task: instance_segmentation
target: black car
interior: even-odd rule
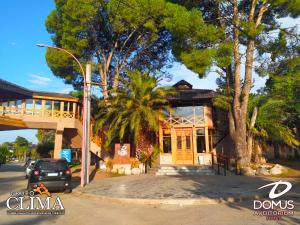
[[[58,191],[58,190],[67,192],[68,193],[72,192],[72,186],[71,182],[72,178],[72,174],[67,162],[65,159],[40,159],[36,161],[36,162],[29,176],[28,183],[27,187],[28,191],[32,191],[36,187],[42,184],[49,190],[53,190]]]

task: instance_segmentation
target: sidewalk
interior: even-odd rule
[[[111,201],[129,203],[154,204],[179,204],[186,205],[213,204],[225,202],[240,202],[268,197],[269,189],[265,189],[257,190],[257,188],[272,182],[278,181],[280,178],[253,177],[237,176],[165,176],[143,175],[138,176],[126,176],[110,178],[106,178],[101,180],[97,180],[92,182],[84,188],[79,187],[74,190],[75,195],[104,200]],[[299,200],[300,186],[300,179],[296,178],[282,178],[281,180],[285,180],[291,182],[293,186],[292,190],[284,196],[290,195]]]

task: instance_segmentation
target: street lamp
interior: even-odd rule
[[[82,153],[81,162],[82,160],[81,167],[81,185],[82,187],[89,183],[89,154],[90,140],[89,142],[90,134],[90,103],[91,81],[91,65],[89,64],[86,65],[86,73],[85,73],[82,65],[80,62],[72,53],[65,49],[59,47],[46,45],[44,44],[37,44],[38,47],[41,47],[50,48],[65,52],[69,55],[76,61],[80,68],[83,79],[84,85],[84,90],[83,111],[83,119],[82,140]]]

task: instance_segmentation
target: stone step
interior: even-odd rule
[[[182,172],[176,171],[178,172],[174,171],[176,172],[157,172],[154,174],[158,176],[167,175],[215,175],[215,172],[211,171],[194,172]]]
[[[155,174],[158,175],[215,175],[215,171],[209,166],[179,166],[175,165],[177,166],[159,166],[161,167],[157,169]],[[151,172],[153,172],[152,170]]]

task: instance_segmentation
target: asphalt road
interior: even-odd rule
[[[73,194],[54,193],[53,196],[60,196],[66,211],[64,215],[57,216],[17,215],[7,215],[6,201],[9,197],[11,191],[20,191],[25,190],[27,180],[25,178],[23,169],[20,164],[9,164],[0,166],[0,225],[11,225],[18,224],[22,225],[49,224],[61,224],[84,225],[94,224],[101,225],[181,225],[229,225],[233,224],[250,225],[300,224],[299,205],[297,205],[295,215],[291,217],[287,217],[279,222],[273,221],[268,221],[263,217],[255,216],[252,209],[252,202],[248,202],[241,204],[222,204],[191,206],[167,205],[159,205],[155,206],[151,205],[119,204],[100,201],[81,197],[77,197]]]

